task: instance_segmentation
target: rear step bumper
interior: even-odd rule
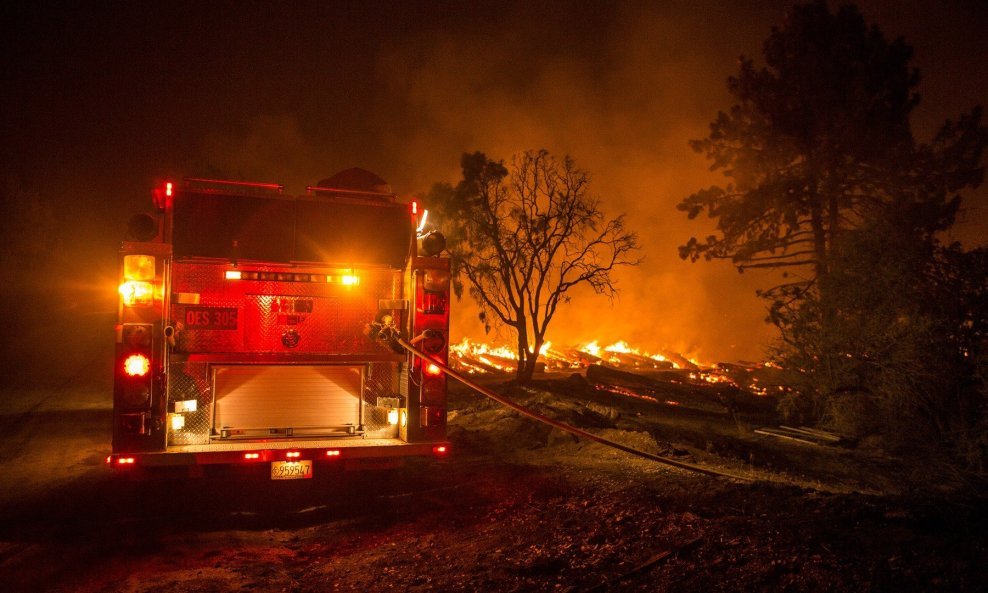
[[[291,460],[335,461],[340,460],[396,458],[418,456],[444,456],[450,449],[450,442],[407,443],[396,439],[363,439],[351,441],[335,440],[225,442],[207,445],[187,445],[170,447],[162,452],[111,453],[106,462],[113,468],[138,467],[169,467],[223,464],[236,465]]]

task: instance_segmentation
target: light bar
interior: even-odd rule
[[[302,273],[249,271],[235,270],[226,270],[223,277],[227,280],[235,280],[277,282],[318,283],[340,284],[346,286],[360,285],[360,277],[354,273],[338,274],[334,275]]]

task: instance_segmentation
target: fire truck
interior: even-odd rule
[[[399,200],[385,181],[364,169],[349,169],[309,187],[304,195],[286,195],[283,185],[187,178],[182,183],[165,183],[151,192],[155,212],[132,217],[121,247],[118,321],[116,328],[112,452],[106,461],[116,469],[184,466],[197,472],[210,465],[254,464],[269,467],[271,479],[306,479],[330,465],[351,469],[394,467],[410,456],[443,456],[446,452],[446,376],[433,361],[448,362],[450,268],[440,233],[423,233],[424,214],[415,203]],[[378,338],[384,329],[415,344],[432,361],[406,352],[394,342]]]

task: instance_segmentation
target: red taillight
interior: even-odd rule
[[[449,452],[448,451],[448,447],[444,445],[440,445],[433,447],[433,453],[437,455],[444,455]]]
[[[411,212],[414,216],[418,213],[418,205],[417,201],[412,201],[411,204]]]
[[[257,460],[261,457],[260,453],[245,453],[242,457],[246,460]]]
[[[125,359],[123,365],[124,371],[128,376],[135,377],[144,377],[150,372],[150,361],[147,356],[140,354],[132,354]]]
[[[116,460],[116,465],[119,466],[134,465],[136,460],[132,457],[117,457]]]
[[[327,450],[325,454],[328,457],[337,457],[341,455],[341,451],[339,450]]]
[[[446,293],[440,292],[423,291],[423,301],[422,303],[423,313],[428,314],[442,314],[446,312],[447,306],[447,297]]]
[[[286,459],[297,459],[301,457],[301,452],[297,451],[290,451],[285,454]]]
[[[439,377],[442,373],[442,369],[437,365],[433,363],[430,363],[424,367],[424,373],[429,376],[434,377]]]

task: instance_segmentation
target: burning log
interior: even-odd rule
[[[578,351],[571,350],[564,352],[549,348],[541,355],[546,363],[547,367],[558,369],[575,369],[587,366],[587,364],[581,357],[571,354]]]
[[[603,362],[603,359],[597,356],[584,351],[573,348],[566,350],[565,355],[569,358],[578,361],[581,366],[586,366],[598,364]]]
[[[587,370],[587,380],[609,391],[635,397],[650,399],[669,405],[681,406],[710,412],[724,413],[730,409],[729,400],[724,396],[727,386],[700,386],[672,380],[662,380],[601,365],[591,365]]]
[[[516,370],[517,366],[517,361],[509,358],[494,355],[488,352],[477,355],[479,359],[487,364],[496,368],[503,372],[510,372]]]
[[[700,368],[696,363],[677,353],[673,352],[663,352],[662,356],[669,361],[670,361],[681,368],[686,369],[697,370]]]
[[[661,361],[653,358],[630,352],[616,352],[608,351],[604,354],[604,358],[610,362],[618,364],[622,366],[628,367],[650,369],[669,369],[673,368],[673,363],[666,361]]]
[[[457,353],[450,359],[457,365],[462,367],[468,372],[497,373],[503,372],[502,369],[492,366],[474,358],[461,353]]]

